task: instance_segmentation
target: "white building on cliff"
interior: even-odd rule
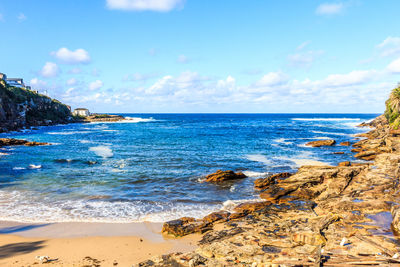
[[[74,110],[72,114],[75,116],[80,116],[85,117],[90,116],[90,113],[88,109],[82,108],[78,108]]]

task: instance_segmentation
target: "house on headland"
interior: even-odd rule
[[[0,80],[6,80],[7,79],[7,75],[3,73],[0,73]]]
[[[25,87],[25,85],[22,78],[7,78],[6,81],[7,84],[11,86],[18,87]]]
[[[74,110],[72,114],[75,116],[81,116],[86,117],[90,116],[90,113],[88,109],[82,108],[78,108]]]

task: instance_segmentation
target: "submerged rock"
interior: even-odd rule
[[[224,171],[220,170],[218,170],[214,173],[206,176],[206,182],[220,182],[232,180],[241,179],[246,178],[246,175],[245,175],[241,172],[236,173],[231,170]]]
[[[341,142],[340,145],[343,146],[349,146],[352,144],[348,141],[344,141],[346,142]]]
[[[351,162],[349,161],[343,161],[345,162],[341,162],[337,165],[343,167],[347,166],[351,166]]]
[[[312,141],[307,143],[306,146],[316,147],[327,146],[332,146],[337,142],[334,140],[318,140],[316,141]]]
[[[10,138],[0,138],[0,147],[7,146],[15,146],[19,145],[30,146],[35,146],[50,145],[50,143],[40,142],[29,141],[25,140]]]

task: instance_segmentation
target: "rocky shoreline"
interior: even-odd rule
[[[164,234],[177,237],[195,233],[203,234],[196,250],[189,253],[174,253],[150,259],[133,266],[315,266],[344,266],[373,265],[388,266],[392,264],[400,264],[400,244],[395,233],[400,232],[399,179],[400,155],[400,139],[395,131],[391,130],[383,114],[370,123],[365,123],[360,126],[374,128],[370,132],[358,136],[366,138],[351,145],[356,158],[363,159],[365,163],[346,162],[335,166],[301,166],[295,174],[289,173],[277,174],[255,181],[255,189],[260,192],[261,201],[239,204],[231,212],[225,211],[215,212],[201,219],[186,217],[165,223],[163,227]],[[207,177],[212,182],[221,181],[222,171]],[[239,174],[228,172],[229,180],[244,178]],[[332,141],[322,145],[332,146]],[[318,148],[320,144],[309,144]]]

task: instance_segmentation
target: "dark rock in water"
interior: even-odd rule
[[[206,182],[221,182],[226,181],[239,179],[246,178],[246,175],[245,175],[241,172],[236,173],[230,170],[225,171],[219,170],[218,170],[214,173],[206,176]]]
[[[336,154],[341,155],[345,153],[343,152],[333,152],[333,154]]]
[[[262,190],[266,188],[270,185],[274,183],[278,179],[286,178],[291,176],[293,174],[286,172],[282,172],[284,173],[278,173],[270,176],[266,178],[261,178],[257,179],[254,181],[254,185],[255,189],[260,190]]]
[[[337,165],[343,167],[347,166],[351,166],[351,162],[349,161],[343,161],[345,162],[341,162]]]
[[[345,146],[349,146],[352,144],[348,141],[344,142],[341,142],[340,145]]]
[[[18,139],[10,138],[0,138],[0,147],[7,146],[15,146],[19,145],[30,146],[35,146],[50,145],[49,143],[39,142],[30,141]]]
[[[175,220],[170,221],[163,224],[162,232],[165,233],[173,235],[177,237],[181,237],[189,234],[196,233],[203,233],[207,231],[212,229],[208,223],[201,221],[196,221],[196,219],[191,217],[182,217],[182,218]]]
[[[316,141],[312,141],[307,143],[306,146],[318,147],[325,146],[332,146],[337,142],[334,140],[318,140]]]

